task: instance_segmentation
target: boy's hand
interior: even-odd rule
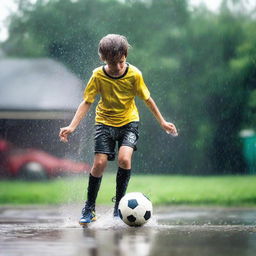
[[[174,124],[169,122],[164,122],[163,124],[162,122],[162,127],[166,132],[167,133],[172,135],[173,136],[178,136],[178,133],[176,128]]]
[[[64,142],[68,142],[68,137],[74,130],[74,129],[68,126],[66,127],[60,128],[60,134],[59,132],[60,141]]]

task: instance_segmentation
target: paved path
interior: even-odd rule
[[[145,227],[132,228],[125,225],[121,220],[115,222],[112,218],[112,208],[98,208],[100,218],[86,229],[81,228],[77,223],[81,208],[73,205],[68,206],[54,207],[25,206],[21,207],[0,207],[0,256],[7,256],[58,256],[85,256],[89,255],[94,256],[166,256],[196,256],[200,255],[215,256],[231,255],[236,256],[256,256],[256,209],[212,208],[192,207],[164,207],[155,209],[154,217]]]

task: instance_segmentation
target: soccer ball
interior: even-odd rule
[[[123,222],[130,226],[140,226],[144,224],[151,218],[152,214],[152,204],[150,200],[143,194],[139,192],[131,192],[133,193],[128,193],[120,200],[118,208],[120,218],[124,221]]]

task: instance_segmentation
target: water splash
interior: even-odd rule
[[[171,133],[168,131],[166,131],[167,134],[173,136],[173,137],[177,137],[178,135],[178,133]]]
[[[113,218],[113,209],[104,207],[98,210],[97,213],[97,221],[94,222],[88,225],[88,228],[94,230],[100,229],[103,230],[110,230],[108,229],[117,230],[131,229],[146,228],[155,228],[159,229],[166,228],[164,224],[159,224],[157,218],[158,220],[157,215],[153,215],[149,221],[147,223],[140,227],[131,227],[126,224],[119,218]],[[69,206],[65,205],[67,206],[61,206],[60,211],[60,212],[63,217],[63,222],[62,227],[65,228],[80,228],[79,221],[80,214],[79,209],[74,207]]]

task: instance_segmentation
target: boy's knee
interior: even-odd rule
[[[107,164],[106,160],[101,159],[99,160],[98,160],[95,162],[93,167],[96,169],[104,169],[106,166],[106,162]]]
[[[123,156],[121,157],[119,157],[118,162],[119,166],[122,168],[126,169],[130,169],[131,167],[130,168],[131,164],[131,159],[129,157]]]
[[[92,169],[92,171],[91,171],[94,176],[99,176],[99,175],[101,176],[104,171],[105,168],[107,164],[107,160],[103,159],[96,159],[98,160],[94,162]]]

